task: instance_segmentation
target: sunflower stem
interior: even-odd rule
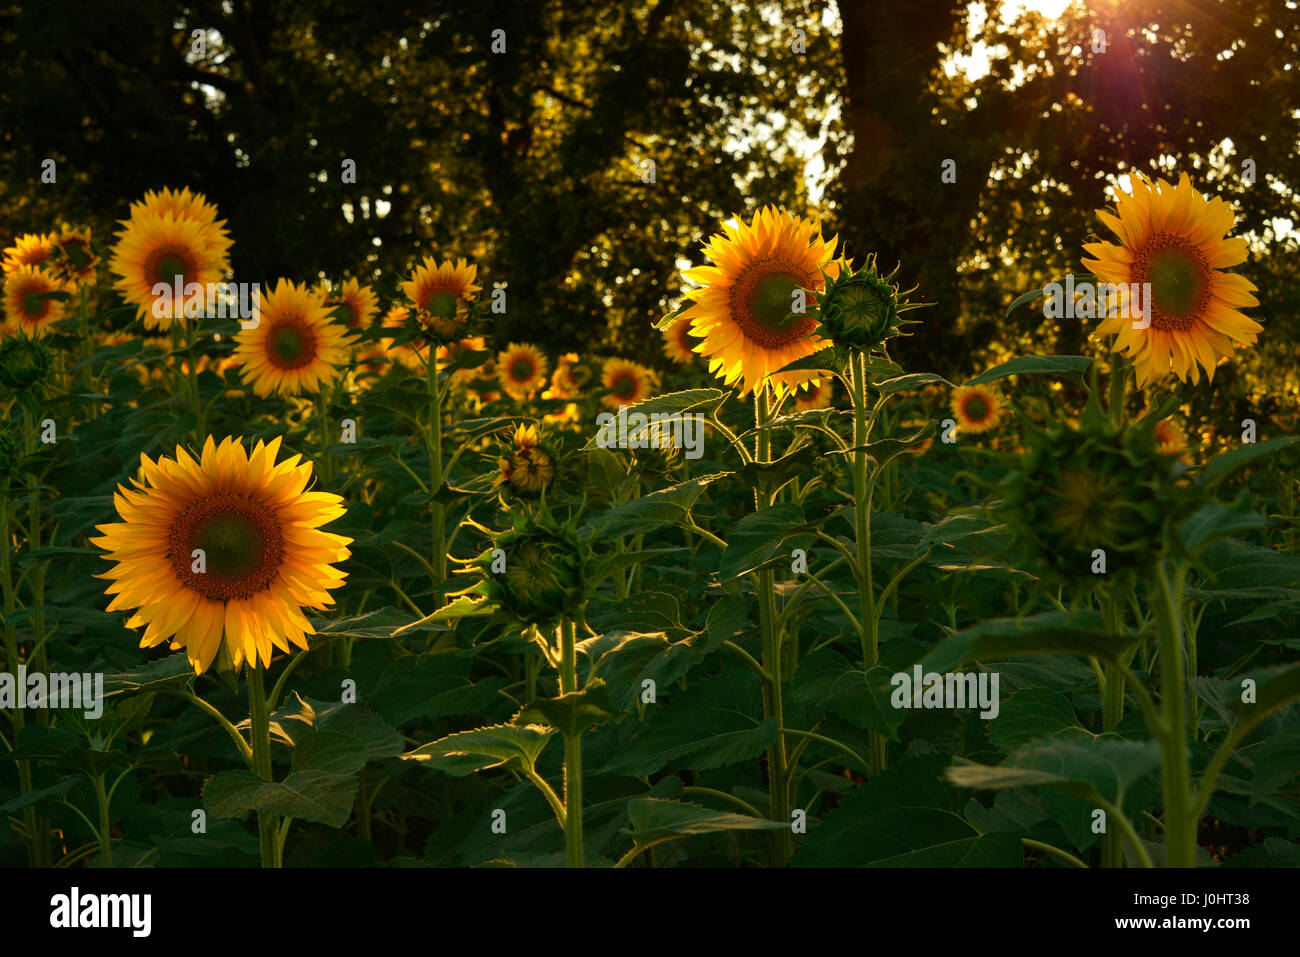
[[[1164,725],[1160,739],[1162,754],[1162,783],[1166,845],[1166,867],[1195,867],[1196,815],[1191,813],[1190,781],[1186,726],[1185,681],[1181,605],[1186,569],[1181,563],[1174,569],[1172,579],[1163,559],[1155,567],[1156,613],[1159,628],[1160,680]]]
[[[196,419],[195,432],[196,448],[202,448],[206,431],[205,416],[200,397],[198,382],[197,357],[194,349],[197,331],[197,318],[192,322],[184,322],[185,336],[187,378],[191,407]]]
[[[264,688],[264,671],[261,663],[248,663],[248,687],[250,714],[250,733],[253,755],[253,771],[259,777],[268,782],[272,781],[271,746],[268,703]],[[258,811],[258,820],[261,861],[262,868],[277,868],[281,866],[277,818],[272,812]]]
[[[755,574],[762,642],[762,668],[772,679],[762,685],[766,716],[775,720],[779,729],[784,727],[782,688],[782,637],[775,600],[774,572],[768,567]],[[787,826],[772,832],[772,861],[775,866],[784,865],[793,853],[792,833],[789,829],[788,769],[784,734],[779,732],[768,752],[770,818]],[[771,461],[771,430],[762,428],[773,416],[765,383],[754,392],[756,434],[755,439],[755,462],[766,463]],[[756,512],[772,506],[773,497],[770,493],[755,489]]]
[[[573,868],[584,867],[583,834],[581,732],[571,734],[566,732],[564,736],[565,753],[564,760],[564,824],[567,866]],[[566,616],[561,624],[560,694],[574,694],[578,689],[576,666],[576,628],[573,620]]]
[[[429,433],[428,444],[430,463],[430,494],[437,495],[443,484],[442,465],[442,447],[441,398],[437,380],[436,348],[431,340],[428,345],[427,374],[429,397]],[[433,564],[435,573],[434,586],[441,584],[446,578],[444,511],[441,502],[433,501],[429,504],[431,509]]]
[[[867,415],[867,373],[864,353],[856,353],[851,360],[852,399],[854,408],[853,465],[859,606],[860,639],[865,672],[869,673],[878,663],[878,632],[872,566],[870,553],[871,541],[870,517],[873,487],[868,481],[868,456],[864,448],[868,444],[871,425]],[[884,737],[876,730],[869,733],[874,770],[879,773],[887,767],[887,749]]]

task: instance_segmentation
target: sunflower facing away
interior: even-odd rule
[[[402,284],[401,289],[414,306],[419,320],[438,337],[445,340],[457,337],[467,321],[467,304],[480,288],[475,282],[478,267],[463,259],[446,261],[440,265],[433,257],[426,257],[412,275],[412,279]]]
[[[519,399],[528,397],[540,387],[546,375],[548,365],[546,357],[532,344],[511,343],[508,348],[498,353],[496,367],[503,389],[513,397]]]
[[[282,278],[269,294],[259,291],[259,322],[256,327],[243,329],[236,335],[235,355],[243,366],[241,376],[260,397],[274,393],[293,395],[316,392],[337,380],[348,358],[344,327],[329,320],[330,313],[320,293]]]
[[[973,386],[958,389],[952,399],[951,408],[960,430],[976,434],[985,432],[997,426],[1001,418],[1002,406],[1000,398],[995,390],[982,386]]]
[[[641,364],[625,359],[611,358],[602,363],[601,384],[605,391],[600,400],[606,407],[616,410],[623,406],[636,404],[648,398],[655,385],[655,378],[653,372]]]
[[[1181,381],[1199,382],[1199,367],[1211,379],[1220,358],[1234,355],[1234,344],[1253,345],[1263,327],[1237,310],[1258,304],[1253,283],[1241,276],[1222,271],[1246,260],[1248,242],[1243,238],[1226,238],[1236,219],[1228,203],[1221,198],[1205,199],[1183,173],[1177,186],[1135,172],[1131,175],[1132,195],[1121,194],[1115,214],[1100,209],[1097,216],[1120,238],[1120,243],[1101,242],[1085,244],[1083,266],[1105,283],[1150,284],[1151,302],[1145,304],[1146,319],[1133,304],[1122,306],[1098,324],[1095,335],[1116,335],[1115,347],[1133,358],[1139,388],[1152,383],[1172,371]]]
[[[241,442],[228,437],[218,445],[208,436],[198,462],[178,446],[175,458],[142,456],[139,477],[132,479],[133,490],[121,485],[114,499],[121,522],[96,527],[103,537],[91,539],[115,565],[99,577],[111,580],[107,593],[115,595],[107,610],[136,609],[127,626],[145,628],[140,647],[152,647],[170,639],[172,650],[184,649],[197,674],[211,667],[224,640],[232,664],[269,664],[274,649],[307,648],[306,635],[315,631],[301,609],[325,609],[334,603],[329,591],[342,585],[346,575],[331,564],[348,559],[350,539],[319,529],[346,512],[340,495],[308,491],[313,466],[295,454],[276,465],[281,439],[257,443],[249,455]]]
[[[30,337],[48,335],[51,326],[65,314],[65,303],[57,298],[38,298],[44,294],[64,291],[63,284],[50,272],[42,268],[24,265],[17,268],[6,276],[4,283],[4,306],[8,329],[20,330]]]
[[[146,329],[166,329],[177,321],[184,321],[182,310],[166,299],[158,317],[154,313],[154,285],[161,283],[173,288],[178,277],[183,288],[193,282],[205,286],[220,282],[227,270],[230,241],[194,220],[176,217],[169,211],[161,214],[147,214],[126,223],[112,252],[109,269],[119,278],[114,285],[126,301],[136,305],[138,318],[142,319]]]
[[[816,335],[817,320],[811,315],[815,293],[824,290],[823,270],[830,277],[838,274],[841,263],[832,261],[837,239],[824,240],[817,225],[769,206],[756,213],[750,223],[723,224],[723,233],[714,235],[702,249],[711,263],[685,271],[685,277],[703,285],[683,294],[694,302],[680,317],[690,321],[690,335],[703,340],[693,349],[709,359],[709,370],[728,385],[739,384],[742,397],[768,383],[779,393],[816,378],[815,373],[801,372],[772,375],[779,369],[830,344]],[[807,290],[805,313],[792,314],[795,290]]]

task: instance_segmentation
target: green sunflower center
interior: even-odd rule
[[[274,365],[282,369],[295,369],[308,365],[316,356],[316,341],[312,331],[298,318],[281,319],[269,331],[267,340],[268,356]]]
[[[1160,330],[1183,329],[1195,324],[1209,301],[1211,270],[1203,254],[1182,238],[1161,232],[1154,235],[1134,258],[1133,277],[1136,282],[1150,283],[1150,301],[1148,305],[1152,327]]]
[[[91,256],[83,243],[78,240],[74,240],[67,243],[64,247],[64,252],[75,269],[80,270],[85,268],[91,263]]]
[[[811,281],[792,264],[784,261],[768,259],[751,263],[733,285],[731,295],[732,316],[748,339],[767,349],[779,349],[809,335],[817,322],[807,313],[814,302],[811,295],[805,295],[805,312],[794,313],[796,291],[807,288]]]
[[[529,380],[534,376],[535,366],[531,358],[523,357],[514,360],[511,364],[510,369],[511,377],[517,382],[525,382]]]
[[[157,259],[154,271],[154,283],[160,283],[173,284],[178,277],[184,283],[189,270],[187,262],[180,256],[174,252],[166,252]]]
[[[614,378],[611,388],[614,395],[620,398],[629,398],[635,394],[637,390],[637,381],[635,376],[630,373],[624,373]]]
[[[982,396],[972,396],[966,400],[963,407],[966,417],[975,422],[982,422],[987,418],[991,411],[988,403]]]
[[[424,308],[430,315],[444,319],[453,318],[456,314],[458,306],[458,298],[453,292],[445,291],[434,291],[429,297]]]
[[[39,286],[32,286],[23,292],[21,297],[22,309],[26,319],[34,320],[43,319],[55,300],[51,298],[40,298],[51,290]]]
[[[278,519],[270,509],[258,502],[237,493],[226,493],[195,501],[183,511],[173,524],[170,536],[170,558],[178,578],[187,586],[212,600],[225,600],[250,597],[267,589],[280,568],[283,549],[283,540]]]

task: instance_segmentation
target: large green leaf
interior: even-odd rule
[[[1138,780],[1158,768],[1160,761],[1159,746],[1153,741],[1126,741],[1113,738],[1082,739],[1064,736],[1031,742],[1017,749],[1001,765],[989,766],[958,758],[948,770],[946,779],[960,787],[995,790],[1005,788],[1047,786],[1061,787],[1085,795],[1090,787],[1107,800],[1114,801],[1123,793],[1130,791]]]
[[[1029,374],[1052,374],[1075,378],[1079,377],[1093,361],[1092,357],[1078,356],[1024,356],[1008,360],[966,381],[963,385],[970,386],[986,384],[1012,375]]]
[[[729,394],[721,390],[709,388],[698,388],[672,393],[666,393],[626,407],[626,415],[630,421],[633,414],[640,413],[648,417],[653,414],[666,415],[675,415],[716,405]],[[590,451],[600,448],[601,431],[597,429],[581,450]]]
[[[675,525],[688,515],[692,507],[709,485],[731,473],[714,473],[685,481],[613,507],[592,517],[589,522],[601,536],[608,539],[649,532],[667,526]]]
[[[791,688],[793,699],[809,706],[828,709],[858,727],[876,731],[895,741],[899,740],[897,732],[904,718],[904,711],[891,705],[890,669],[878,665],[867,673],[831,648],[823,648],[804,658],[799,664]]]
[[[1068,697],[1058,691],[1049,689],[1029,688],[1016,693],[1000,705],[998,716],[990,720],[988,730],[990,741],[1004,752],[1010,753],[1030,741],[1058,736],[1083,736],[1089,733],[1079,725],[1073,706]]]
[[[1122,653],[1136,641],[1136,636],[1107,634],[1099,614],[1088,612],[1073,615],[1063,612],[1048,612],[1022,618],[991,619],[958,632],[941,641],[922,662],[927,671],[948,672],[968,662],[1026,654],[1062,653],[1080,656],[1093,656],[1105,661],[1117,661]]]
[[[1216,485],[1240,467],[1290,447],[1300,441],[1300,436],[1284,436],[1261,442],[1244,444],[1234,449],[1216,455],[1200,474],[1198,482],[1202,487],[1209,488]]]
[[[779,729],[774,718],[762,718],[762,693],[759,678],[746,671],[727,673],[701,682],[689,688],[673,701],[655,705],[648,722],[634,738],[599,769],[600,773],[642,777],[668,766],[696,770],[705,770],[754,759],[775,741]]]
[[[802,545],[807,545],[815,528],[805,521],[803,509],[796,503],[782,502],[767,508],[752,512],[740,520],[729,533],[727,546],[720,559],[718,572],[720,582],[730,581],[765,565],[782,554],[788,559],[788,553],[782,546],[788,539],[797,538]]]
[[[602,679],[591,679],[585,688],[553,698],[538,698],[521,710],[514,720],[515,724],[533,724],[551,727],[568,737],[579,735],[596,725],[618,717],[618,712]]]
[[[736,830],[780,830],[790,826],[784,823],[723,811],[709,809],[695,804],[654,798],[638,798],[628,802],[627,811],[630,825],[621,831],[632,836],[637,846],[643,849],[665,840],[685,836]]]
[[[414,761],[454,776],[465,776],[472,773],[503,766],[521,770],[531,770],[550,738],[555,733],[554,729],[532,725],[500,724],[452,734],[402,755],[404,759]]]
[[[322,823],[337,828],[347,824],[359,785],[356,775],[326,771],[293,771],[281,782],[267,782],[248,770],[220,772],[209,779],[203,789],[203,801],[207,812],[218,818],[241,818],[250,812],[264,811],[301,820]]]

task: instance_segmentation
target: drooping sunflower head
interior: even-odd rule
[[[986,432],[996,427],[1001,419],[1002,411],[1002,403],[997,391],[986,386],[971,386],[959,389],[954,393],[951,403],[951,409],[960,430],[976,434]]]
[[[41,340],[21,335],[7,336],[0,340],[0,388],[5,392],[17,395],[23,395],[44,380],[49,374],[53,360],[50,350]]]
[[[531,344],[513,343],[499,353],[496,360],[496,370],[503,388],[508,394],[517,399],[527,398],[539,389],[545,378],[548,367],[547,359],[539,349]]]
[[[826,277],[838,275],[839,264],[832,261],[837,239],[824,240],[817,225],[771,206],[758,211],[750,222],[724,223],[723,233],[713,236],[702,249],[711,264],[686,270],[685,277],[701,285],[683,293],[692,303],[679,317],[690,322],[690,335],[702,341],[696,350],[709,360],[709,371],[723,379],[726,385],[738,385],[742,396],[765,385],[780,393],[817,376],[811,372],[779,373],[779,369],[830,344],[816,334],[815,307]]]
[[[233,665],[269,665],[274,649],[307,648],[306,635],[315,633],[302,609],[325,609],[334,603],[329,591],[342,585],[346,576],[333,565],[348,558],[350,539],[320,529],[346,512],[341,496],[308,490],[313,468],[296,454],[276,464],[281,439],[256,443],[251,452],[231,437],[218,444],[209,436],[197,461],[178,446],[175,457],[141,458],[140,473],[114,495],[120,522],[97,526],[101,536],[91,540],[114,565],[100,577],[111,581],[106,593],[115,595],[107,610],[135,609],[127,627],[145,627],[140,647],[151,647],[170,639],[172,650],[184,649],[197,674],[209,669],[224,644]]]
[[[378,297],[370,286],[360,284],[359,280],[352,278],[345,281],[326,297],[326,305],[333,313],[335,318],[350,329],[362,329],[368,327],[371,321],[378,311]]]
[[[242,366],[241,376],[259,396],[311,394],[335,382],[348,360],[344,327],[330,321],[330,313],[320,293],[283,278],[269,293],[259,291],[258,324],[252,328],[244,328],[237,334],[235,355]]]
[[[1015,536],[1016,546],[1028,560],[1056,578],[1105,588],[1117,575],[1141,573],[1161,554],[1172,528],[1193,509],[1192,490],[1178,480],[1179,463],[1158,451],[1152,429],[1133,425],[1114,427],[1103,415],[1086,415],[1080,423],[1054,423],[1042,430],[1027,430],[1027,451],[1011,457],[1009,471],[999,486],[1003,498],[993,509]],[[1098,572],[1100,558],[1104,561],[1104,573]]]
[[[475,282],[478,267],[464,259],[444,261],[441,265],[432,257],[426,257],[407,282],[402,284],[401,289],[413,306],[416,316],[425,328],[440,342],[462,337],[468,319],[468,304],[480,288]]]
[[[663,349],[666,356],[675,363],[681,365],[688,365],[694,362],[698,357],[694,351],[695,341],[690,335],[691,321],[684,318],[677,318],[667,325],[661,330],[663,339]]]
[[[8,275],[23,266],[36,266],[49,265],[48,261],[54,256],[56,250],[54,234],[25,234],[16,238],[13,245],[4,249],[0,263],[4,274]]]
[[[577,535],[575,523],[560,524],[547,511],[531,509],[512,509],[512,527],[497,535],[492,548],[484,552],[474,563],[483,577],[480,592],[500,606],[519,624],[544,626],[555,623],[560,617],[576,615],[590,594],[588,575],[591,547]],[[504,553],[504,570],[500,566],[498,548]]]
[[[1221,358],[1233,356],[1235,345],[1253,345],[1263,327],[1240,312],[1239,308],[1258,305],[1255,286],[1243,276],[1223,271],[1246,260],[1247,240],[1226,237],[1236,219],[1228,203],[1221,198],[1206,199],[1183,173],[1177,185],[1136,172],[1130,174],[1131,194],[1120,193],[1115,213],[1099,210],[1098,217],[1121,241],[1085,243],[1083,265],[1100,280],[1139,294],[1121,297],[1093,332],[1099,336],[1115,335],[1114,347],[1132,358],[1141,388],[1173,372],[1180,380],[1198,382],[1201,368],[1211,380]]]
[[[4,303],[8,330],[21,332],[30,337],[48,335],[53,325],[65,315],[67,290],[61,280],[52,272],[42,267],[24,265],[7,274],[4,283]]]
[[[54,270],[65,283],[73,290],[94,285],[100,258],[95,252],[91,243],[91,233],[89,229],[74,229],[65,225],[54,240],[56,250],[54,258]]]
[[[184,318],[182,303],[175,302],[174,291],[178,282],[184,296],[191,283],[206,288],[221,281],[227,270],[230,241],[192,219],[176,217],[171,211],[144,214],[125,223],[111,254],[110,269],[118,278],[114,286],[127,302],[135,304],[146,329],[165,329]]]
[[[601,398],[602,403],[609,408],[616,410],[623,406],[636,404],[648,398],[655,387],[655,375],[650,369],[634,361],[618,358],[609,358],[602,365],[601,384],[605,391]]]

